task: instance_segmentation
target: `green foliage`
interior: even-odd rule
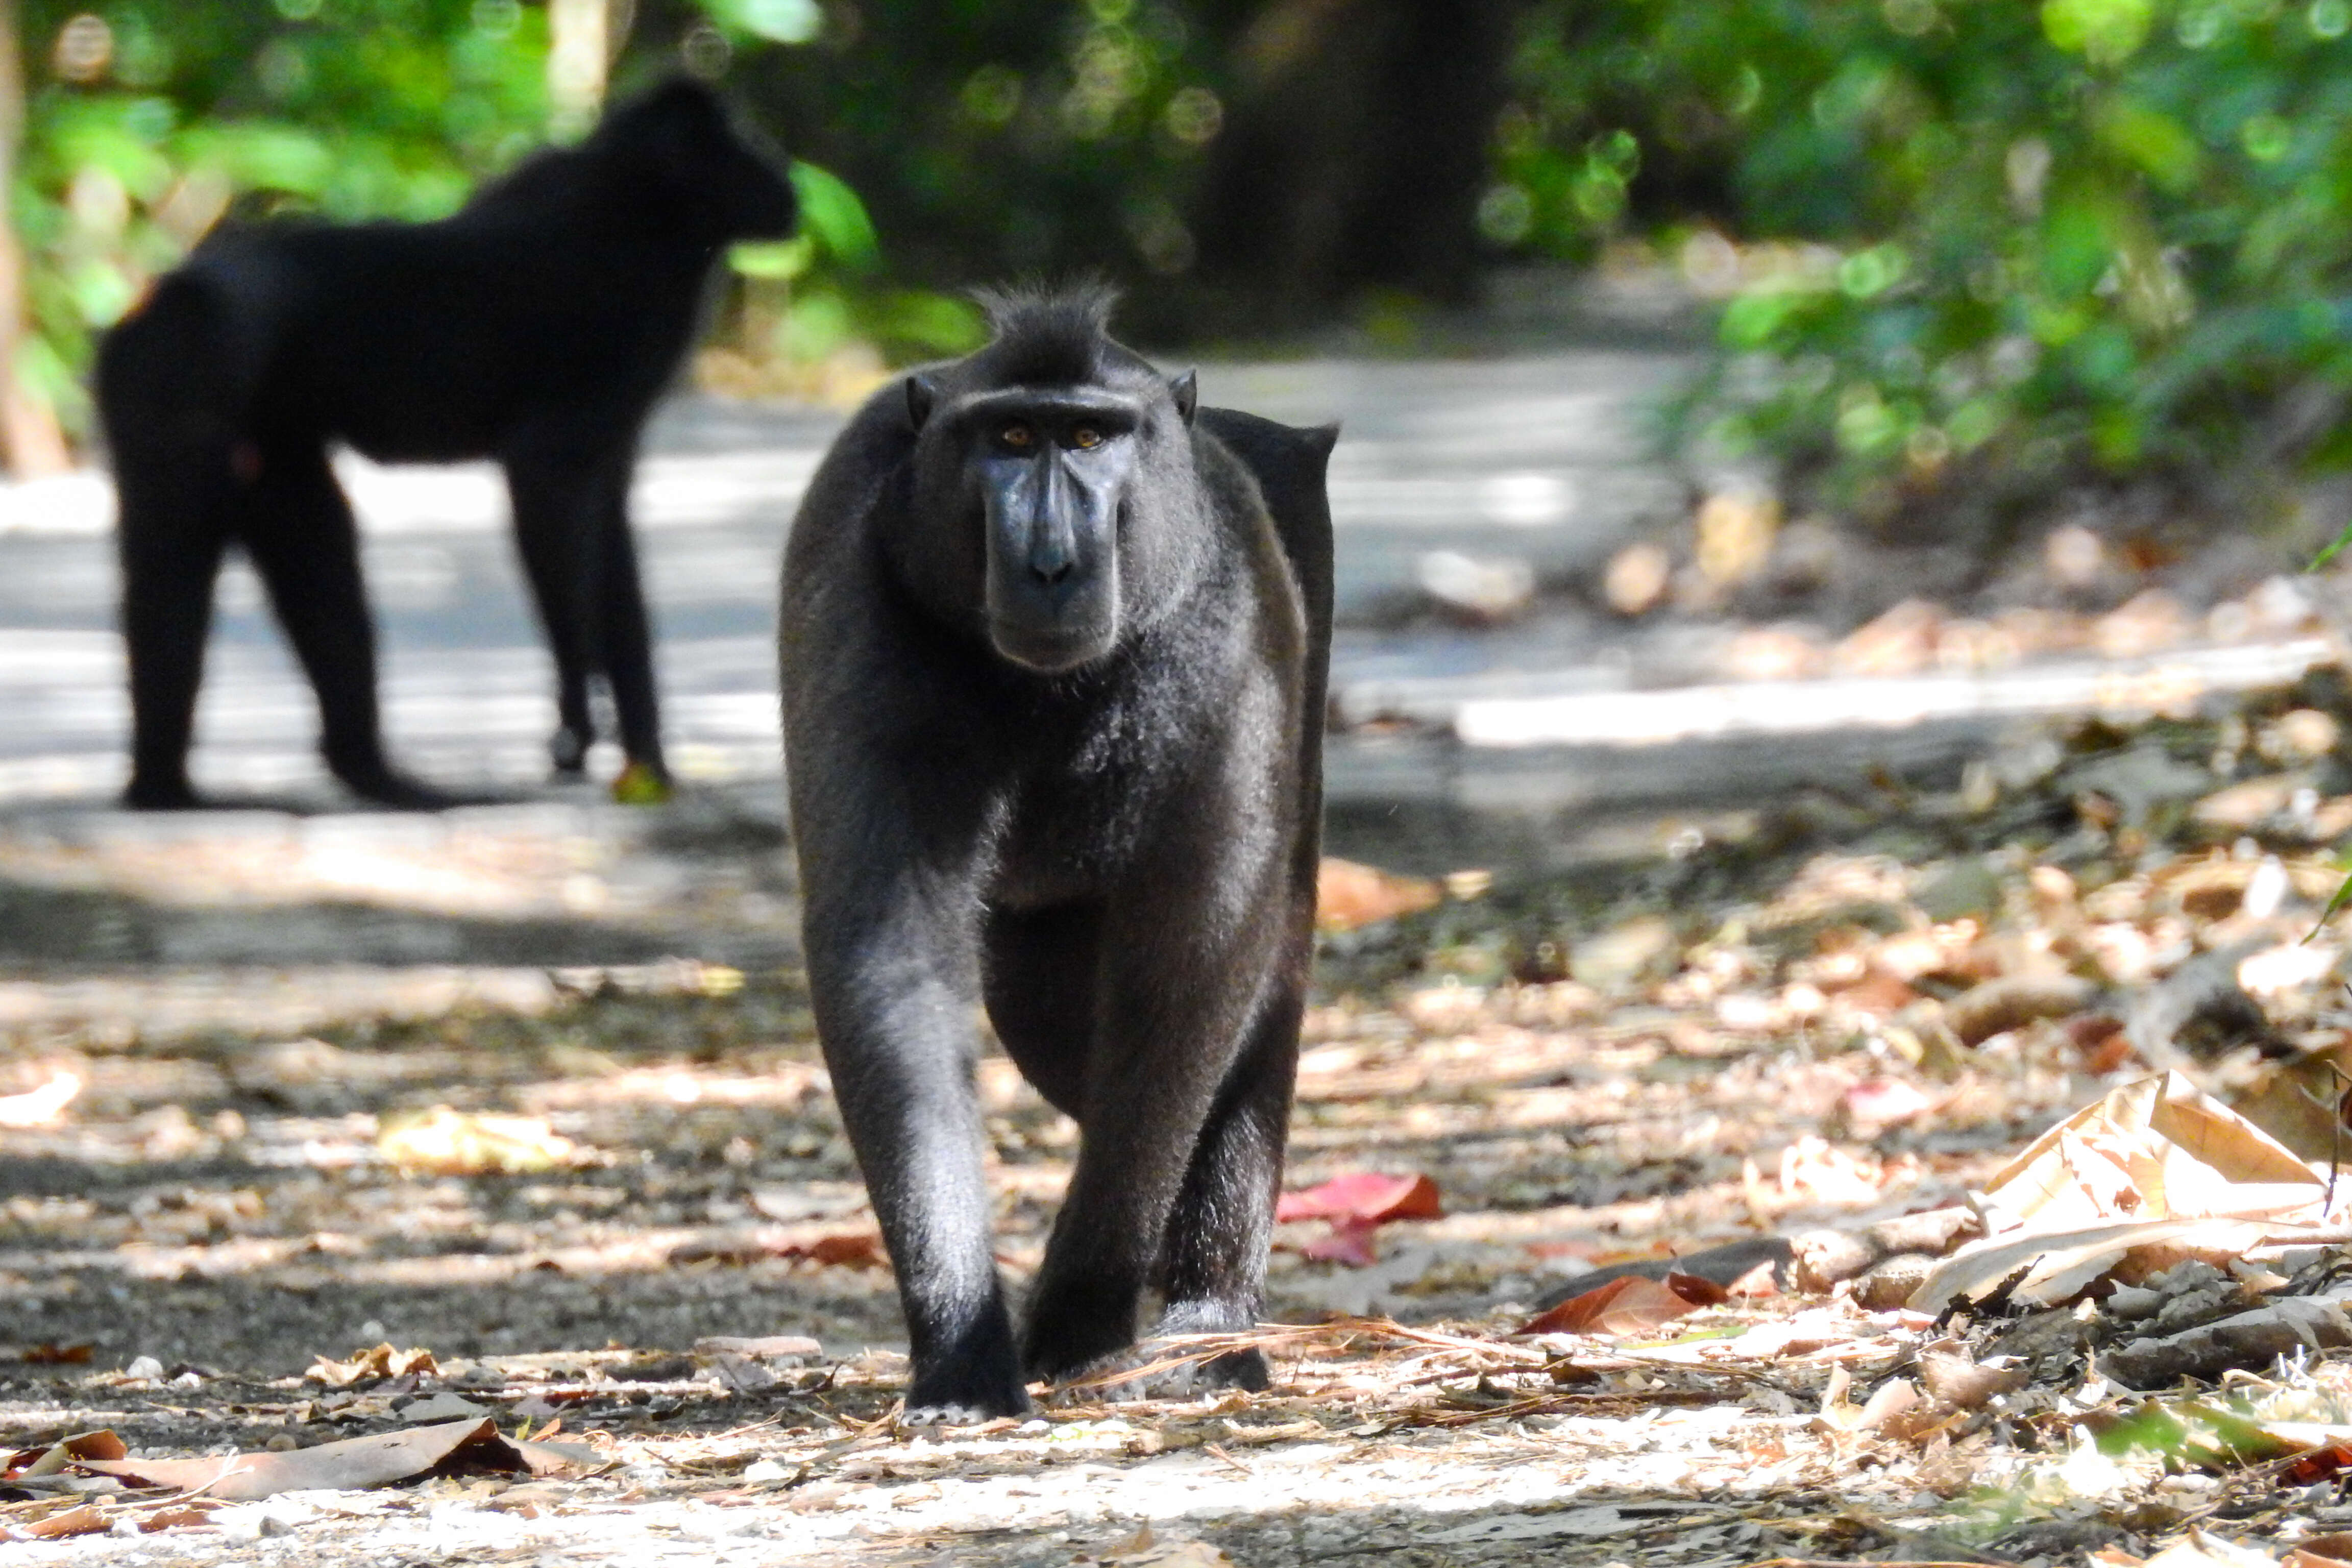
[[[1031,272],[1097,268],[1116,276],[1183,274],[1195,259],[1188,213],[1195,184],[1223,124],[1229,73],[1221,41],[1261,5],[1207,0],[961,0],[949,5],[860,5],[855,28],[810,49],[772,50],[730,73],[730,84],[774,115],[793,151],[839,173],[868,200],[891,245],[891,269],[899,280],[945,287]]]
[[[548,137],[548,11],[513,0],[131,0],[89,11],[54,0],[20,6],[27,93],[27,129],[12,195],[12,219],[26,249],[29,324],[17,369],[28,388],[79,430],[89,417],[84,383],[93,334],[112,323],[222,216],[432,219],[454,211],[482,179],[509,166]],[[815,360],[860,340],[902,358],[961,352],[978,337],[978,313],[960,301],[885,287],[877,233],[856,191],[826,169],[799,163],[793,174],[805,216],[800,238],[737,249],[750,315],[778,321],[770,350]],[[746,58],[812,37],[824,17],[813,0],[701,0],[706,22]],[[625,59],[622,75],[671,68],[667,49],[650,47],[641,68]]]
[[[1973,0],[1633,0],[1596,16],[1560,0],[1530,22],[1484,214],[1498,243],[1575,256],[1625,228],[1685,233],[1685,268],[1700,285],[1727,292],[1717,367],[1689,409],[1698,435],[1817,472],[1846,498],[1964,472],[2042,479],[2058,472],[2207,474],[2266,457],[2340,462],[2352,442],[2301,437],[2280,413],[2292,394],[2307,429],[2329,433],[2352,374],[2352,5],[2341,0],[2047,0],[2038,7]]]
[[[112,322],[225,212],[426,218],[454,211],[478,179],[514,162],[544,133],[545,13],[505,0],[152,0],[87,10],[46,1],[20,6],[27,92],[27,130],[12,199],[12,216],[26,251],[30,325],[18,372],[75,426],[88,417],[81,381],[92,332]]]

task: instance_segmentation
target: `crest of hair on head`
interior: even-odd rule
[[[1098,380],[1101,370],[1101,352],[1108,340],[1108,321],[1118,298],[1116,289],[1097,279],[1054,287],[1034,283],[976,291],[974,297],[985,313],[993,337],[987,355],[1004,380],[1022,384],[1072,384]]]

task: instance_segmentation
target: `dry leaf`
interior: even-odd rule
[[[2155,1268],[2188,1256],[2226,1262],[2263,1241],[2293,1239],[2321,1221],[2326,1184],[2288,1150],[2179,1074],[2166,1073],[2121,1087],[2047,1131],[1991,1179],[1985,1195],[1987,1210],[2024,1223],[1958,1250],[1931,1275],[1907,1303],[1916,1310],[1938,1311],[1956,1300],[1981,1300],[2002,1282],[2019,1275],[2013,1299],[2023,1305],[2050,1306],[2071,1299],[2126,1258]]]
[[[110,1429],[101,1429],[68,1436],[44,1447],[28,1448],[12,1455],[1,1471],[8,1479],[47,1476],[61,1472],[68,1463],[82,1459],[117,1459],[127,1456],[128,1448]]]
[[[1779,1183],[1781,1194],[1800,1200],[1850,1207],[1873,1204],[1882,1195],[1879,1172],[1813,1134],[1805,1134],[1783,1151],[1780,1163]]]
[[[1277,1219],[1286,1221],[1316,1217],[1375,1225],[1388,1220],[1440,1217],[1443,1212],[1439,1189],[1428,1175],[1391,1176],[1370,1173],[1348,1173],[1311,1189],[1283,1194],[1277,1206]]]
[[[315,1356],[313,1364],[302,1376],[332,1387],[344,1387],[365,1379],[380,1379],[439,1371],[432,1351],[420,1348],[399,1351],[389,1343],[382,1343],[373,1349],[357,1352],[348,1361],[337,1362],[321,1354]]]
[[[754,1358],[767,1358],[791,1355],[814,1356],[823,1355],[822,1346],[816,1339],[800,1335],[776,1335],[760,1337],[707,1336],[697,1340],[692,1347],[696,1353],[706,1355],[732,1354]]]
[[[228,1501],[257,1501],[288,1490],[360,1489],[394,1483],[454,1465],[539,1476],[592,1468],[603,1461],[593,1450],[577,1446],[527,1442],[501,1437],[494,1420],[485,1417],[433,1425],[283,1452],[243,1453],[194,1459],[95,1459],[76,1461],[80,1468],[116,1476],[138,1485],[172,1487]]]
[[[1156,1543],[1148,1524],[1139,1529],[1138,1534],[1100,1560],[1105,1568],[1238,1568],[1232,1559],[1207,1542],[1193,1542]]]
[[[26,1534],[40,1539],[55,1539],[103,1532],[110,1529],[110,1522],[96,1507],[86,1504],[70,1510],[48,1515],[22,1527]]]
[[[1900,1079],[1877,1078],[1862,1081],[1850,1088],[1843,1097],[1843,1105],[1850,1124],[1859,1129],[1883,1130],[1916,1116],[1933,1107],[1935,1101],[1916,1086]]]
[[[1378,1263],[1377,1225],[1354,1218],[1343,1218],[1332,1221],[1329,1234],[1301,1247],[1301,1255],[1310,1260],[1338,1263],[1348,1267],[1367,1268]]]
[[[2352,1532],[2338,1531],[2303,1537],[2284,1561],[2284,1568],[2345,1568],[2345,1564],[2352,1562]]]
[[[2188,1537],[2147,1560],[2142,1568],[2274,1568],[2273,1561],[2267,1552],[2238,1545],[2194,1529]]]
[[[1433,907],[1444,900],[1443,889],[1435,881],[1394,876],[1369,866],[1328,857],[1319,863],[1318,883],[1318,925],[1326,931],[1344,931]]]
[[[1728,1298],[1724,1287],[1687,1275],[1671,1274],[1662,1282],[1637,1276],[1623,1276],[1561,1302],[1521,1325],[1519,1333],[1594,1333],[1622,1337],[1652,1332],[1666,1322]]]
[[[2286,1215],[2316,1203],[2324,1195],[2325,1183],[2284,1145],[2175,1072],[2125,1084],[2049,1130],[1992,1177],[1985,1192],[1990,1205],[2044,1230],[2073,1229],[2105,1221],[2189,1217],[2258,1218]],[[2131,1195],[2128,1210],[2116,1206],[2126,1194]]]
[[[85,1081],[74,1072],[60,1069],[54,1071],[47,1083],[31,1090],[0,1098],[0,1128],[22,1130],[50,1126],[61,1120],[66,1108],[79,1095]]]
[[[376,1142],[379,1154],[402,1172],[452,1175],[541,1173],[582,1162],[583,1151],[571,1141],[554,1132],[543,1118],[462,1112],[444,1104],[386,1127]]]
[[[1391,1219],[1434,1218],[1443,1214],[1439,1190],[1427,1175],[1391,1176],[1372,1173],[1348,1173],[1311,1189],[1284,1194],[1277,1204],[1277,1218],[1286,1221],[1320,1217],[1330,1221],[1330,1234],[1300,1248],[1303,1256],[1312,1260],[1339,1263],[1349,1267],[1369,1267],[1378,1261],[1376,1232],[1380,1224]]]
[[[1996,1396],[2018,1390],[2028,1381],[2027,1368],[2021,1363],[1997,1368],[1978,1363],[1964,1354],[1922,1350],[1919,1359],[1919,1380],[1937,1403],[1952,1409],[1976,1409]]]
[[[794,1242],[779,1248],[778,1256],[807,1259],[820,1264],[861,1268],[882,1268],[889,1267],[888,1256],[877,1231],[827,1235],[804,1243]]]

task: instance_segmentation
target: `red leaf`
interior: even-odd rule
[[[1378,1261],[1377,1224],[1351,1217],[1333,1220],[1329,1235],[1302,1247],[1302,1255],[1310,1260],[1333,1262],[1354,1268],[1370,1267]]]
[[[1695,1308],[1717,1305],[1730,1300],[1733,1292],[1731,1288],[1702,1276],[1672,1269],[1664,1282],[1667,1289]]]
[[[28,1535],[42,1539],[52,1539],[101,1532],[110,1529],[110,1521],[94,1507],[86,1504],[66,1511],[48,1515],[22,1527]]]
[[[878,1233],[864,1232],[827,1235],[804,1244],[791,1244],[782,1248],[782,1256],[804,1258],[820,1264],[865,1268],[887,1267],[887,1259]]]
[[[1284,1221],[1318,1217],[1342,1222],[1352,1220],[1370,1225],[1396,1219],[1437,1218],[1443,1214],[1438,1187],[1427,1175],[1391,1176],[1372,1173],[1349,1173],[1314,1188],[1282,1194],[1277,1209],[1277,1218]]]
[[[1693,1300],[1682,1289],[1694,1283],[1724,1298],[1722,1288],[1689,1276],[1671,1276],[1666,1283],[1634,1276],[1623,1276],[1559,1304],[1520,1326],[1520,1333],[1593,1333],[1621,1336],[1646,1333],[1707,1303]]]

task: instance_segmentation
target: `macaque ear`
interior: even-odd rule
[[[1197,406],[1197,371],[1188,370],[1170,379],[1169,388],[1181,419],[1188,426],[1192,425]]]
[[[939,387],[931,378],[919,374],[908,376],[904,384],[907,414],[911,426],[918,433],[923,428],[937,401]]]

